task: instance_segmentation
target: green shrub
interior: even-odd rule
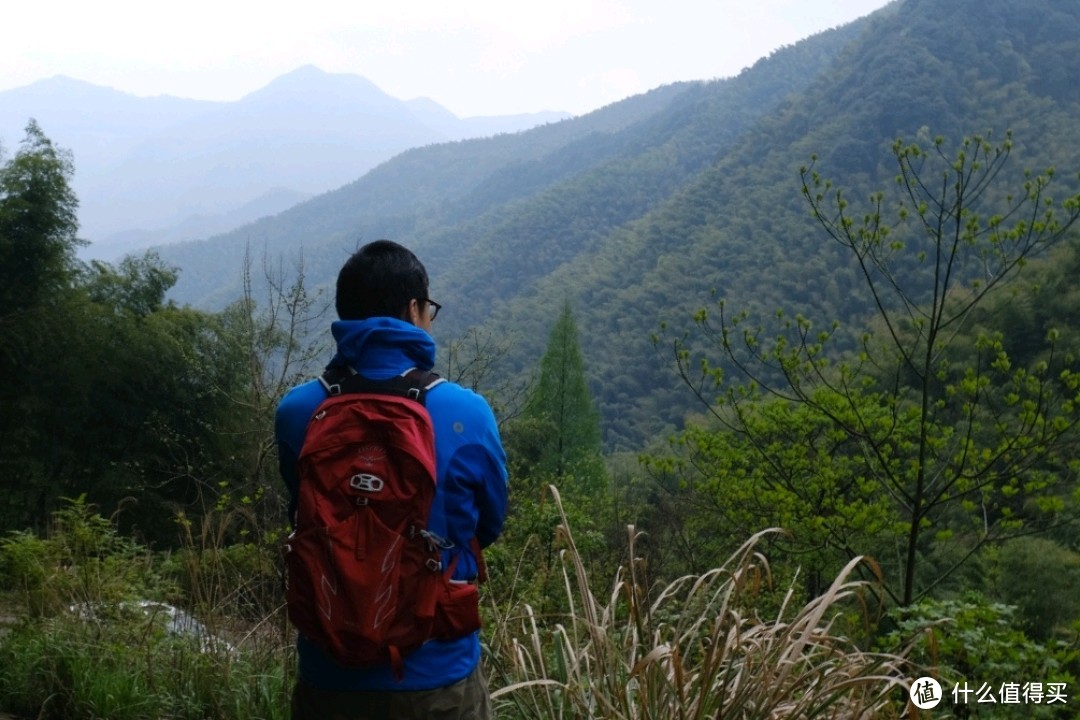
[[[0,698],[5,698],[0,708],[15,715],[50,720],[86,719],[117,720],[155,720],[166,718],[181,720],[267,718],[287,718],[288,695],[292,682],[284,668],[289,667],[284,656],[273,658],[208,646],[196,637],[174,635],[165,631],[162,618],[137,612],[113,612],[109,618],[88,620],[69,615],[18,626],[0,639]]]
[[[46,617],[65,611],[73,605],[104,602],[113,603],[148,596],[160,591],[151,553],[130,539],[119,535],[113,523],[97,514],[83,497],[67,500],[66,506],[53,514],[48,536],[43,539],[29,532],[14,532],[0,540],[0,574],[32,617]]]
[[[1046,538],[1034,537],[1022,537],[1004,544],[996,553],[998,566],[997,595],[1016,608],[1025,633],[1035,640],[1047,640],[1060,633],[1069,634],[1069,624],[1080,620],[1080,554]]]
[[[18,622],[0,635],[0,711],[46,720],[240,719],[286,717],[294,663],[290,634],[280,612],[270,612],[253,622],[222,614],[208,615],[210,630],[188,624],[184,633],[172,624],[172,609],[151,600],[164,597],[187,607],[195,607],[195,596],[184,593],[181,583],[164,577],[175,573],[175,556],[161,557],[119,534],[111,521],[96,514],[80,497],[55,514],[45,539],[26,532],[12,533],[0,542],[0,577],[13,591],[8,602],[23,611]],[[200,579],[199,591],[222,602],[215,609],[240,607],[236,600],[255,579],[280,576],[267,567],[268,545],[243,544],[180,554],[180,563]],[[272,602],[269,590],[263,602]]]
[[[181,534],[181,548],[165,557],[161,571],[174,585],[178,603],[181,597],[202,613],[215,614],[223,613],[248,620],[258,620],[276,612],[280,607],[283,594],[283,572],[281,548],[285,532],[281,527],[264,532],[256,541],[228,542],[238,518],[231,512],[213,511],[201,517],[197,527],[182,514],[178,518]]]
[[[985,687],[991,689],[998,699],[1004,684],[1017,684],[1021,693],[1026,683],[1039,683],[1044,690],[1052,683],[1063,683],[1075,689],[1077,669],[1080,665],[1080,646],[1063,641],[1037,642],[1026,635],[1015,607],[990,601],[980,594],[972,592],[953,600],[925,600],[912,606],[891,611],[890,617],[897,627],[880,641],[882,647],[891,648],[902,644],[912,647],[909,656],[915,668],[914,674],[931,676],[941,682],[946,706],[951,706],[957,716],[988,718],[1057,718],[1076,701],[1070,697],[1064,706],[1030,702],[990,705],[977,703],[974,693]],[[972,695],[954,694],[954,687],[972,690]]]

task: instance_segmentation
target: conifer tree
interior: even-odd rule
[[[600,454],[599,418],[587,386],[584,363],[580,348],[578,330],[569,302],[566,303],[551,332],[546,350],[542,358],[539,381],[528,399],[523,414],[523,419],[532,421],[542,428],[534,448],[536,469],[549,473],[560,479],[567,475],[572,465],[577,462],[598,458]]]

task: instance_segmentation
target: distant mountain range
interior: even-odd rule
[[[1058,0],[897,0],[872,15],[776,51],[732,79],[671,84],[571,119],[508,135],[412,147],[333,190],[222,235],[158,248],[163,259],[182,271],[172,299],[214,310],[238,299],[245,253],[288,263],[301,257],[309,289],[329,289],[343,260],[363,241],[391,237],[411,246],[430,269],[432,297],[444,305],[434,332],[444,346],[474,327],[510,346],[491,373],[515,379],[534,371],[560,309],[570,300],[581,334],[581,345],[608,448],[638,451],[700,409],[671,366],[670,344],[653,345],[654,334],[691,332],[693,348],[708,351],[709,343],[694,333],[693,312],[723,297],[731,310],[747,309],[764,323],[780,308],[827,325],[835,319],[858,333],[869,307],[853,260],[814,222],[800,193],[799,168],[817,156],[816,169],[845,189],[855,209],[873,192],[897,187],[889,148],[899,136],[929,145],[940,134],[951,152],[966,135],[989,134],[995,141],[1014,131],[1009,177],[1022,183],[1022,169],[1056,166],[1065,180],[1080,169],[1080,3]],[[253,115],[246,124],[257,135],[271,122]],[[260,101],[273,107],[271,87]],[[185,152],[172,157],[182,168]]]
[[[163,96],[143,98],[61,76],[0,93],[0,140],[10,149],[21,139],[27,121],[34,117],[54,143],[73,151],[76,169],[74,187],[80,199],[81,235],[95,242],[95,255],[116,255],[127,249],[215,235],[265,215],[275,214],[308,197],[341,186],[410,147],[518,131],[569,117],[567,113],[552,112],[500,117],[459,118],[426,97],[403,102],[384,93],[366,79],[356,75],[327,73],[307,65],[234,102],[205,102]]]

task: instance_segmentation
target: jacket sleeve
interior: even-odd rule
[[[288,493],[289,502],[288,507],[288,515],[290,524],[295,525],[295,515],[296,511],[299,480],[298,473],[298,452],[283,433],[283,420],[280,409],[275,422],[275,438],[277,443],[279,471],[284,484]]]
[[[474,444],[460,448],[454,459],[454,464],[473,480],[470,484],[476,511],[476,537],[482,547],[486,547],[494,542],[501,534],[507,510],[508,494],[508,479],[505,457],[501,446],[489,447]]]
[[[289,522],[295,525],[295,520],[299,483],[298,464],[308,422],[315,409],[324,397],[321,387],[316,383],[306,383],[295,388],[286,394],[276,410],[275,419],[275,439],[278,450],[279,471],[289,495]]]
[[[507,510],[508,500],[508,475],[506,455],[501,440],[494,415],[485,401],[484,410],[486,417],[486,426],[482,441],[474,446],[475,457],[474,462],[480,473],[482,480],[476,487],[476,498],[478,513],[476,537],[482,547],[486,547],[494,542],[501,534]]]
[[[439,415],[436,428],[436,442],[445,453],[446,465],[441,470],[440,480],[445,482],[443,488],[445,515],[451,536],[462,542],[475,536],[483,548],[499,538],[506,517],[508,497],[508,475],[506,458],[493,412],[482,397],[470,391],[455,388],[440,398],[440,406],[433,415]]]

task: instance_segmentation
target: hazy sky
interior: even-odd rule
[[[0,91],[61,74],[139,95],[165,94],[198,99],[235,100],[301,65],[313,64],[326,71],[360,74],[397,99],[427,96],[461,117],[552,110],[580,114],[664,83],[732,76],[776,48],[855,19],[887,4],[887,0],[492,0],[356,0],[347,3],[324,0],[189,0],[159,4],[140,0],[104,0],[77,3],[65,0],[7,3],[0,22]]]

